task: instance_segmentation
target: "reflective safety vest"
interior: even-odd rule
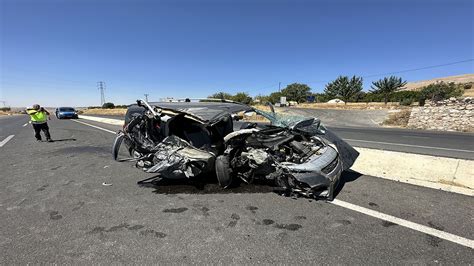
[[[43,111],[38,111],[34,109],[27,109],[27,112],[30,116],[32,124],[33,123],[38,124],[43,123],[47,121],[47,114]]]

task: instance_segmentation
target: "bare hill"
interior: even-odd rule
[[[444,82],[465,83],[473,82],[474,84],[474,74],[463,74],[465,75],[460,75],[444,77],[427,80],[418,81],[412,82],[408,82],[402,90],[416,90],[420,88],[428,85],[434,83],[442,81]]]

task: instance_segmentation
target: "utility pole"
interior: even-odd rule
[[[150,94],[144,94],[145,98],[145,101],[148,102],[148,95]]]
[[[101,81],[99,81],[98,83],[97,81],[98,90],[100,91],[101,97],[101,105],[102,107],[105,102],[105,82]]]
[[[279,92],[281,92],[281,82],[279,82]]]

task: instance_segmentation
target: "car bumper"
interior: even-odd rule
[[[78,118],[78,115],[73,113],[60,113],[56,116],[59,118]]]
[[[330,147],[321,155],[315,156],[306,163],[297,165],[289,166],[290,173],[296,180],[299,184],[301,191],[300,193],[309,196],[319,198],[324,198],[332,200],[343,170],[343,162],[335,148]]]

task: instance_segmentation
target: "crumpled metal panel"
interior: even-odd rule
[[[325,151],[321,154],[311,156],[307,162],[299,164],[293,163],[281,163],[291,171],[298,172],[302,172],[315,171],[320,172],[324,167],[328,165],[338,157],[338,153],[333,147],[327,146]]]
[[[316,135],[320,135],[324,138],[333,143],[336,147],[340,155],[341,160],[343,163],[343,170],[347,170],[353,165],[359,154],[352,146],[343,140],[331,131],[324,127],[316,117],[312,124],[313,125],[297,125],[301,122],[308,121],[309,117],[268,112],[257,110],[255,111],[261,115],[270,120],[271,124],[276,126],[292,128],[296,126],[299,130]]]
[[[195,148],[189,143],[178,137],[173,135],[166,138],[154,148],[155,152],[153,160],[154,164],[151,168],[147,169],[147,172],[152,173],[159,173],[168,178],[173,179],[188,178],[196,176],[213,168],[215,157],[212,153]]]
[[[333,143],[336,147],[338,151],[340,158],[340,159],[343,163],[343,169],[344,171],[349,169],[354,163],[359,155],[359,152],[356,150],[349,144],[343,140],[331,131],[332,130],[325,129],[325,131],[324,138]]]

